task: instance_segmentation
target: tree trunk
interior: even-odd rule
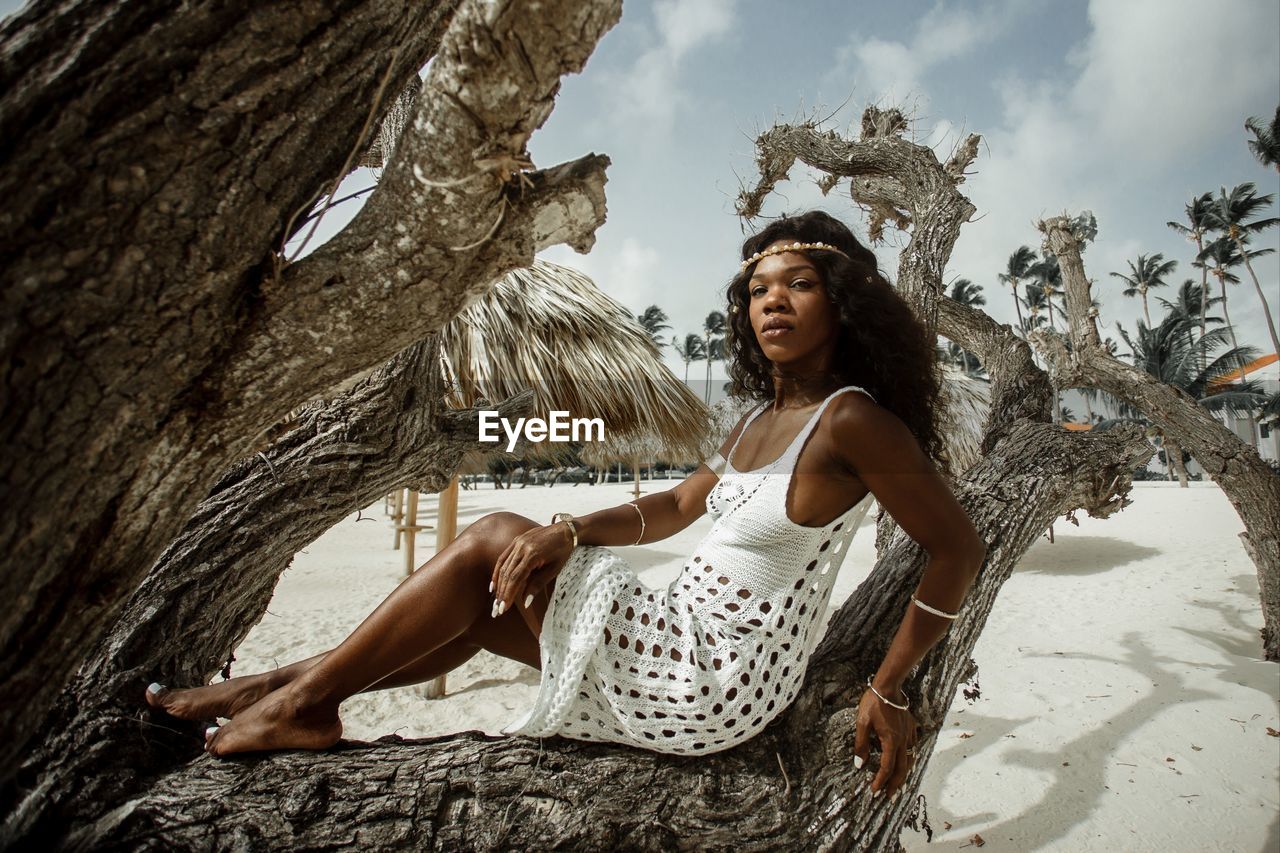
[[[1081,245],[1067,217],[1061,215],[1039,223],[1048,247],[1059,259],[1068,293],[1068,310],[1072,318],[1070,351],[1060,336],[1039,332],[1032,340],[1049,365],[1050,372],[1062,384],[1089,384],[1129,402],[1155,424],[1180,455],[1184,446],[1231,501],[1246,528],[1241,537],[1258,573],[1264,625],[1261,634],[1266,661],[1280,661],[1280,479],[1260,457],[1256,449],[1242,441],[1186,393],[1110,356],[1099,342],[1094,320],[1079,311],[1089,304],[1089,285],[1080,256]]]
[[[1182,449],[1173,438],[1165,436],[1165,450],[1171,466],[1171,471],[1175,473],[1181,488],[1188,488],[1188,477],[1184,462]]]
[[[40,754],[46,763],[6,840],[14,844],[62,845],[84,849],[152,846],[181,850],[260,846],[443,849],[545,848],[668,850],[674,848],[895,849],[901,826],[918,804],[914,796],[950,701],[972,670],[971,653],[1001,585],[1051,519],[1079,507],[1102,516],[1124,506],[1128,472],[1151,452],[1139,429],[1129,428],[1083,437],[1024,420],[1005,426],[995,451],[969,471],[956,494],[989,547],[989,557],[960,618],[920,666],[920,677],[908,689],[923,734],[905,797],[886,803],[869,796],[870,772],[852,768],[853,723],[861,686],[885,653],[928,556],[905,535],[897,536],[870,576],[835,616],[795,703],[770,729],[738,748],[696,760],[556,738],[541,742],[467,734],[410,742],[390,735],[373,744],[344,741],[331,751],[244,756],[229,762],[200,757],[198,727],[147,714],[138,726],[139,696],[155,672],[215,671],[245,616],[226,618],[185,593],[235,563],[240,575],[228,589],[261,585],[251,609],[264,607],[274,575],[288,559],[263,569],[252,559],[219,561],[219,568],[199,566],[201,543],[245,539],[244,557],[279,551],[271,518],[238,531],[226,522],[247,517],[249,505],[226,515],[229,493],[210,496],[166,568],[159,567],[129,605],[130,617],[102,647],[101,665],[81,674],[66,695],[67,723]],[[246,496],[274,483],[266,465],[250,462],[232,490]],[[315,456],[272,453],[278,476],[292,484]],[[165,634],[146,627],[151,608],[164,610]],[[474,423],[453,431],[459,442],[474,437]],[[259,509],[281,505],[278,496],[263,496]],[[202,568],[202,578],[184,579],[192,567]],[[349,477],[358,470],[349,458],[342,469]],[[394,470],[387,452],[378,467]],[[442,448],[437,461],[458,455]]]
[[[40,838],[66,822],[96,818],[98,805],[140,787],[147,777],[199,756],[198,725],[178,724],[176,729],[137,725],[146,683],[204,684],[219,670],[230,673],[235,649],[266,611],[278,578],[298,552],[343,518],[396,488],[438,493],[447,486],[465,453],[490,452],[493,446],[478,443],[478,412],[443,409],[438,349],[432,337],[407,349],[349,392],[327,404],[309,407],[285,436],[267,450],[236,464],[223,476],[124,607],[120,617],[62,695],[45,727],[43,743],[28,758],[15,781],[29,792],[19,803],[6,803],[8,840]],[[504,418],[529,414],[533,397],[528,393],[496,407]]]
[[[1232,233],[1246,267],[1249,273],[1262,307],[1269,334],[1273,344],[1273,349],[1277,356],[1280,357],[1280,337],[1277,336],[1277,332],[1268,301],[1251,264],[1247,248],[1236,232],[1236,227],[1232,225]]]
[[[899,285],[928,325],[979,353],[993,377],[993,401],[982,444],[985,455],[954,487],[989,549],[987,562],[950,634],[931,651],[908,688],[925,732],[904,798],[887,804],[865,796],[870,774],[851,768],[854,708],[865,678],[879,665],[925,563],[926,554],[904,534],[893,536],[872,574],[835,617],[795,704],[768,731],[735,750],[692,761],[636,750],[551,740],[535,751],[529,741],[462,736],[407,744],[346,745],[323,754],[291,753],[221,762],[198,757],[199,733],[150,716],[138,725],[141,690],[152,678],[196,682],[218,667],[266,604],[270,588],[293,552],[339,516],[401,483],[406,445],[440,436],[412,428],[429,417],[413,401],[435,399],[390,367],[349,394],[377,396],[388,409],[328,420],[322,408],[273,447],[227,474],[131,600],[126,611],[66,692],[42,748],[26,762],[5,832],[11,843],[57,842],[76,847],[155,846],[179,849],[261,845],[467,847],[758,847],[890,848],[918,803],[913,796],[955,689],[971,669],[970,653],[1001,586],[1022,554],[1056,516],[1080,508],[1101,516],[1122,508],[1130,470],[1151,454],[1138,429],[1074,435],[1049,426],[1050,387],[1026,343],[979,312],[962,310],[938,294],[942,271],[959,228],[973,210],[954,188],[977,150],[976,136],[945,166],[883,126],[884,112],[868,109],[863,138],[830,162],[859,175],[855,198],[875,196],[880,222],[895,215],[891,199],[908,206],[917,227],[900,261]],[[447,482],[457,446],[435,449],[438,481],[413,484],[428,489]],[[216,581],[232,600],[211,608],[186,589],[205,589]],[[777,128],[760,141],[808,147],[809,135]],[[439,432],[470,442],[475,422],[465,424]],[[365,433],[374,423],[405,441]],[[405,362],[425,370],[422,350]]]
[[[38,508],[38,518],[7,512],[0,521],[0,594],[11,603],[0,620],[0,771],[8,778],[26,741],[103,630],[226,466],[258,447],[259,436],[289,411],[438,329],[474,294],[543,247],[564,241],[585,251],[604,216],[604,157],[513,178],[526,162],[526,142],[551,111],[561,74],[579,69],[618,14],[617,1],[466,3],[455,17],[453,0],[417,3],[175,4],[144,1],[29,5],[0,29],[0,189],[8,201],[0,217],[0,272],[7,310],[0,345],[0,436],[10,451],[0,463],[0,486]],[[279,252],[301,217],[367,147],[377,116],[433,54],[417,107],[377,188],[348,228],[305,259],[287,264]]]
[[[1206,330],[1207,304],[1210,298],[1207,285],[1208,265],[1203,262],[1200,266],[1202,277],[1202,287],[1201,291],[1199,327],[1201,339],[1205,336]],[[1196,258],[1199,258],[1203,252],[1203,244],[1201,232],[1197,228],[1195,235],[1197,250]],[[1208,353],[1202,349],[1200,353],[1199,367],[1202,372],[1205,368],[1207,363]]]

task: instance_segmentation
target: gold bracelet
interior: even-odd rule
[[[552,519],[552,524],[564,522],[568,528],[572,536],[572,548],[578,548],[578,534],[573,516],[568,513],[556,513]]]
[[[633,545],[639,545],[645,533],[646,526],[644,516],[637,503],[633,501],[628,503],[635,508],[640,517],[641,525],[641,530],[637,539]]]

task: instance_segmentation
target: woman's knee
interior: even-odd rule
[[[477,551],[491,562],[497,560],[515,537],[539,525],[530,519],[512,512],[495,512],[483,516],[466,528],[461,538],[465,538],[467,546]]]

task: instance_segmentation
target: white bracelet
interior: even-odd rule
[[[641,523],[641,530],[637,539],[633,545],[639,545],[644,535],[646,527],[643,513],[634,501],[628,503],[635,508],[640,517]]]
[[[870,676],[867,681],[867,685],[880,700],[891,707],[906,711],[909,707],[909,698],[906,704],[899,705],[889,700],[881,694],[879,692],[872,683],[872,679]]]
[[[910,600],[916,605],[927,612],[950,620],[954,620],[958,618],[959,612],[953,613],[948,613],[930,606],[922,602],[913,594]]]

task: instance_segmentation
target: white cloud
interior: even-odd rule
[[[1004,108],[1003,124],[984,133],[987,149],[974,167],[980,174],[965,188],[979,210],[979,220],[964,226],[950,268],[991,288],[1009,253],[1021,243],[1039,249],[1034,220],[1065,211],[1093,210],[1099,221],[1099,241],[1086,253],[1085,264],[1102,304],[1103,334],[1114,336],[1117,319],[1131,329],[1141,305],[1122,296],[1108,272],[1126,269],[1125,261],[1142,252],[1162,251],[1179,262],[1170,290],[1187,277],[1198,278],[1185,248],[1162,224],[1181,217],[1179,207],[1152,208],[1152,195],[1182,184],[1184,165],[1202,160],[1228,127],[1237,128],[1254,103],[1273,103],[1276,73],[1279,51],[1274,39],[1274,7],[1246,3],[1206,12],[1201,5],[1154,0],[1121,4],[1096,0],[1089,7],[1090,35],[1071,56],[1077,73],[1064,80],[1003,79],[995,84]],[[1006,292],[990,313],[1006,322],[1013,321],[1013,309]]]
[[[888,40],[857,34],[838,52],[836,66],[824,81],[826,85],[836,87],[854,85],[864,99],[901,104],[923,92],[922,78],[937,65],[964,55],[993,40],[1004,31],[1012,17],[1004,10],[988,5],[983,7],[963,6],[940,2],[921,17],[908,42]]]
[[[1119,157],[1139,165],[1161,166],[1197,155],[1227,127],[1239,127],[1251,104],[1273,101],[1277,61],[1277,9],[1273,3],[1221,2],[1207,6],[1197,0],[1130,0],[1122,3],[1094,1],[1089,8],[1092,35],[1074,58],[1082,70],[1070,92],[1070,106],[1082,122]]]
[[[543,259],[578,269],[592,279],[602,291],[625,306],[636,315],[655,300],[655,287],[659,282],[662,255],[657,249],[629,236],[616,243],[601,236],[601,242],[589,255],[581,255],[564,246],[551,247],[540,255]]]
[[[620,103],[626,106],[615,114],[616,120],[645,125],[648,130],[663,133],[669,131],[678,112],[690,103],[690,98],[679,87],[680,66],[685,57],[696,49],[720,39],[733,29],[736,0],[661,0],[653,6],[658,42],[641,55],[627,72],[614,80],[612,84],[622,92]]]

